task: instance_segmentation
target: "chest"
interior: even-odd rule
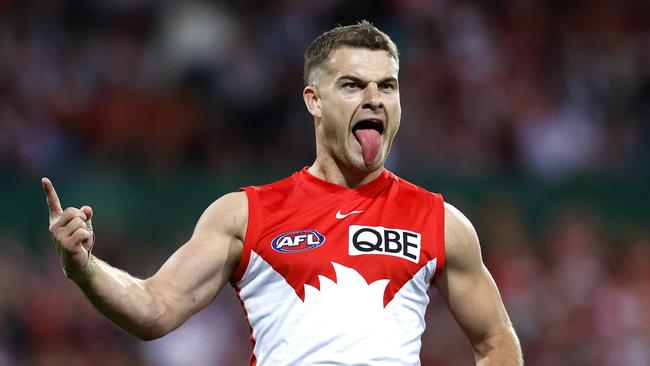
[[[436,258],[434,241],[436,237],[434,222],[434,212],[429,204],[387,195],[382,197],[360,198],[347,200],[328,196],[303,198],[288,197],[283,201],[275,204],[262,206],[258,230],[255,236],[254,251],[260,256],[291,285],[300,297],[304,297],[304,284],[319,288],[320,283],[319,276],[323,276],[335,282],[339,279],[334,265],[341,265],[354,271],[368,284],[381,280],[389,280],[388,288],[398,289],[411,278],[430,261]]]

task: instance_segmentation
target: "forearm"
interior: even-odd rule
[[[123,271],[113,267],[93,256],[92,271],[82,278],[75,278],[74,281],[80,288],[95,308],[116,325],[128,332],[144,340],[154,339],[162,336],[175,327],[169,324],[168,315],[164,304],[154,289],[147,285],[146,281],[134,277]]]
[[[41,181],[46,197],[49,214],[49,231],[67,277],[78,285],[96,309],[118,326],[142,339],[153,339],[163,336],[179,326],[192,315],[206,306],[227,282],[240,261],[248,219],[248,209],[246,193],[240,192],[225,195],[209,206],[199,220],[191,239],[178,249],[167,261],[155,275],[146,280],[136,278],[93,257],[89,258],[94,242],[91,220],[93,216],[92,207],[84,206],[79,209],[70,207],[63,210],[57,194],[50,180],[44,177]]]
[[[521,348],[517,337],[513,329],[511,328],[501,333],[493,336],[486,339],[481,342],[474,345],[474,351],[477,366],[492,366],[497,365],[502,366],[516,366],[523,365],[523,358]]]

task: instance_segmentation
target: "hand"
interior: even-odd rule
[[[94,237],[91,220],[93,215],[93,209],[88,206],[84,206],[79,209],[70,207],[63,210],[59,199],[51,181],[47,178],[42,178],[42,184],[46,198],[49,211],[49,230],[58,253],[61,259],[63,268],[66,274],[78,272],[84,268],[88,262],[90,257],[90,252],[94,243]]]

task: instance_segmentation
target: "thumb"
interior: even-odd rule
[[[90,233],[90,237],[85,238],[82,243],[84,248],[88,251],[89,257],[91,252],[94,245],[94,241],[95,241],[93,228],[92,223],[93,211],[90,206],[82,206],[80,210],[86,215],[86,221],[87,229]]]
[[[82,208],[81,206],[81,211],[85,214],[87,219],[85,220],[87,221],[91,220],[93,215],[93,209],[89,206],[83,206]]]
[[[91,207],[89,206],[83,206],[82,208],[81,206],[81,210],[86,216],[86,220],[85,220],[89,230],[92,232],[93,231],[92,224],[93,211]]]

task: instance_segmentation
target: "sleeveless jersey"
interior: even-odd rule
[[[353,190],[319,179],[304,169],[287,178],[271,184],[243,188],[247,195],[249,208],[248,226],[241,261],[231,280],[243,305],[251,330],[252,353],[251,365],[267,366],[322,365],[420,365],[421,337],[425,326],[424,315],[429,299],[427,292],[433,276],[441,271],[444,263],[444,205],[441,197],[405,181],[385,169],[376,179]]]

